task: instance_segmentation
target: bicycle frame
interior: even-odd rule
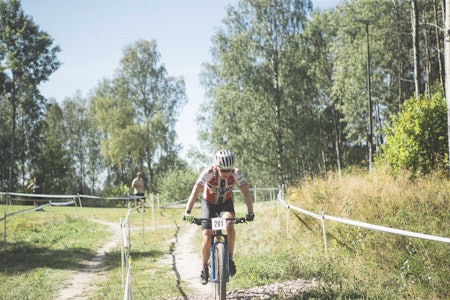
[[[195,218],[193,223],[200,225],[204,222],[209,222],[213,223],[214,220],[220,220],[219,223],[221,223],[219,226],[213,225],[213,232],[211,235],[210,258],[211,266],[210,278],[212,283],[218,284],[216,276],[216,268],[219,267],[215,265],[216,259],[216,251],[215,251],[219,244],[223,244],[225,252],[225,284],[230,281],[229,266],[229,258],[228,239],[228,235],[223,233],[222,230],[226,229],[226,224],[230,221],[234,222],[234,224],[242,223],[246,223],[246,218],[230,218],[226,219],[222,218]],[[226,220],[226,223],[220,222]]]

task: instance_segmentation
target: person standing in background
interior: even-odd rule
[[[76,186],[77,194],[80,195],[84,194],[84,189],[83,184],[81,178],[77,178],[77,182]]]
[[[136,176],[136,178],[134,178],[131,184],[131,188],[135,189],[134,190],[134,195],[140,198],[137,199],[140,199],[136,205],[139,205],[145,203],[145,197],[144,193],[145,187],[144,182],[142,178],[142,172],[138,172]]]
[[[33,193],[34,194],[42,194],[43,192],[43,188],[40,182],[39,178],[35,177],[34,176],[33,182],[29,185],[28,185],[27,189],[28,191]],[[38,206],[38,203],[35,199],[34,203],[34,206]],[[36,199],[38,198],[34,198]]]

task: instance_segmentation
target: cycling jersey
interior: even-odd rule
[[[247,183],[241,172],[238,168],[233,168],[227,178],[222,178],[218,175],[218,171],[215,166],[211,166],[203,171],[198,179],[196,184],[199,186],[204,187],[203,194],[203,198],[210,203],[219,204],[232,199],[232,192],[234,184],[237,183],[239,187],[247,185]]]

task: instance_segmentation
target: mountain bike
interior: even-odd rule
[[[193,223],[200,225],[204,222],[211,222],[213,233],[211,236],[210,256],[211,268],[210,276],[211,282],[216,286],[214,287],[215,293],[215,299],[226,299],[226,285],[229,281],[230,275],[229,276],[228,236],[221,231],[226,229],[227,222],[232,222],[235,224],[246,223],[246,218],[225,218],[217,217],[215,218],[194,218]]]

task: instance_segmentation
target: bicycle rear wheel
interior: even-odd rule
[[[222,243],[217,243],[214,250],[215,276],[215,299],[226,299],[226,256],[225,245]]]

